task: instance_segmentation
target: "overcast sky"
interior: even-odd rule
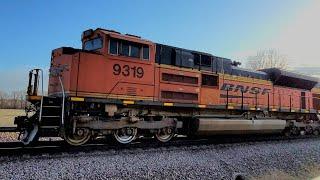
[[[86,0],[76,1],[38,1],[32,0],[26,1],[13,0],[0,2],[0,40],[0,90],[10,91],[15,90],[25,90],[27,81],[27,75],[29,68],[40,67],[48,70],[51,50],[63,46],[80,47],[81,32],[86,29],[99,27],[116,30],[125,33],[135,34],[152,41],[210,53],[215,55],[242,61],[244,63],[248,56],[255,55],[258,50],[274,48],[289,57],[289,68],[303,70],[306,74],[312,67],[312,74],[316,73],[320,66],[320,34],[320,1],[314,0],[261,0],[257,1],[251,0],[242,0],[216,1],[212,0],[194,1],[177,0],[150,1],[145,0],[129,1],[90,1]]]

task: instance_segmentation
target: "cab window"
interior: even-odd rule
[[[109,45],[109,53],[115,55],[126,56],[141,59],[145,60],[149,60],[150,57],[149,53],[149,46],[141,44],[118,39],[110,38]]]
[[[98,37],[100,38],[94,38],[96,39],[89,40],[84,43],[84,48],[82,49],[89,51],[97,50],[102,48],[103,44],[103,42],[102,38]]]
[[[114,54],[117,55],[118,53],[118,42],[114,39],[110,39],[109,52],[110,54]]]
[[[139,45],[137,44],[134,44],[130,45],[130,51],[129,56],[131,57],[140,58],[140,49],[141,49]]]
[[[121,49],[120,47],[121,50],[120,55],[127,56],[129,56],[129,44],[126,42],[122,42],[121,45]]]
[[[149,58],[149,46],[143,46],[143,59],[148,60]]]

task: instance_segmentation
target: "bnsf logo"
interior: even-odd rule
[[[228,91],[239,92],[255,94],[259,94],[261,93],[262,95],[267,94],[270,92],[270,89],[264,88],[254,87],[239,85],[232,84],[228,83],[224,83],[221,88],[221,90]]]

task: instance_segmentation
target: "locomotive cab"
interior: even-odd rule
[[[97,52],[95,53],[105,54],[105,41],[103,41],[107,38],[105,38],[105,34],[99,33],[100,32],[95,32],[91,29],[84,31],[82,35],[82,50],[86,51]]]
[[[69,96],[105,98],[128,99],[136,98],[145,99],[153,99],[154,85],[154,75],[153,71],[154,57],[152,56],[154,49],[154,45],[149,41],[144,40],[139,37],[130,35],[123,35],[117,32],[103,29],[98,29],[94,31],[90,30],[84,31],[82,35],[82,50],[64,47],[54,50],[52,54],[51,69],[53,73],[60,70],[65,91]],[[49,95],[54,95],[61,94],[61,88],[58,83],[58,78],[50,76],[49,85]]]

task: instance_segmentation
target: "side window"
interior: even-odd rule
[[[127,56],[129,56],[129,44],[126,42],[122,42],[121,45],[121,50],[120,55]]]
[[[143,46],[143,59],[148,60],[149,60],[149,46]]]
[[[202,74],[202,85],[205,86],[211,86],[213,87],[218,86],[218,76],[210,75]]]
[[[118,55],[136,58],[145,60],[149,60],[150,57],[149,46],[137,43],[118,39],[110,38],[109,43],[109,54]]]
[[[109,53],[111,54],[118,55],[118,41],[114,39],[110,39],[109,49]]]
[[[140,49],[139,45],[135,44],[131,44],[133,45],[130,45],[130,57],[140,58]]]
[[[83,49],[89,51],[97,50],[102,48],[103,44],[103,41],[101,37],[93,39],[92,39],[85,42],[84,45]]]
[[[200,55],[196,53],[193,53],[194,57],[194,64],[196,65],[200,65]]]
[[[201,66],[211,67],[211,57],[206,55],[201,55]]]
[[[194,55],[188,51],[184,50],[176,50],[176,61],[175,65],[178,66],[190,68],[193,68],[194,66]]]

